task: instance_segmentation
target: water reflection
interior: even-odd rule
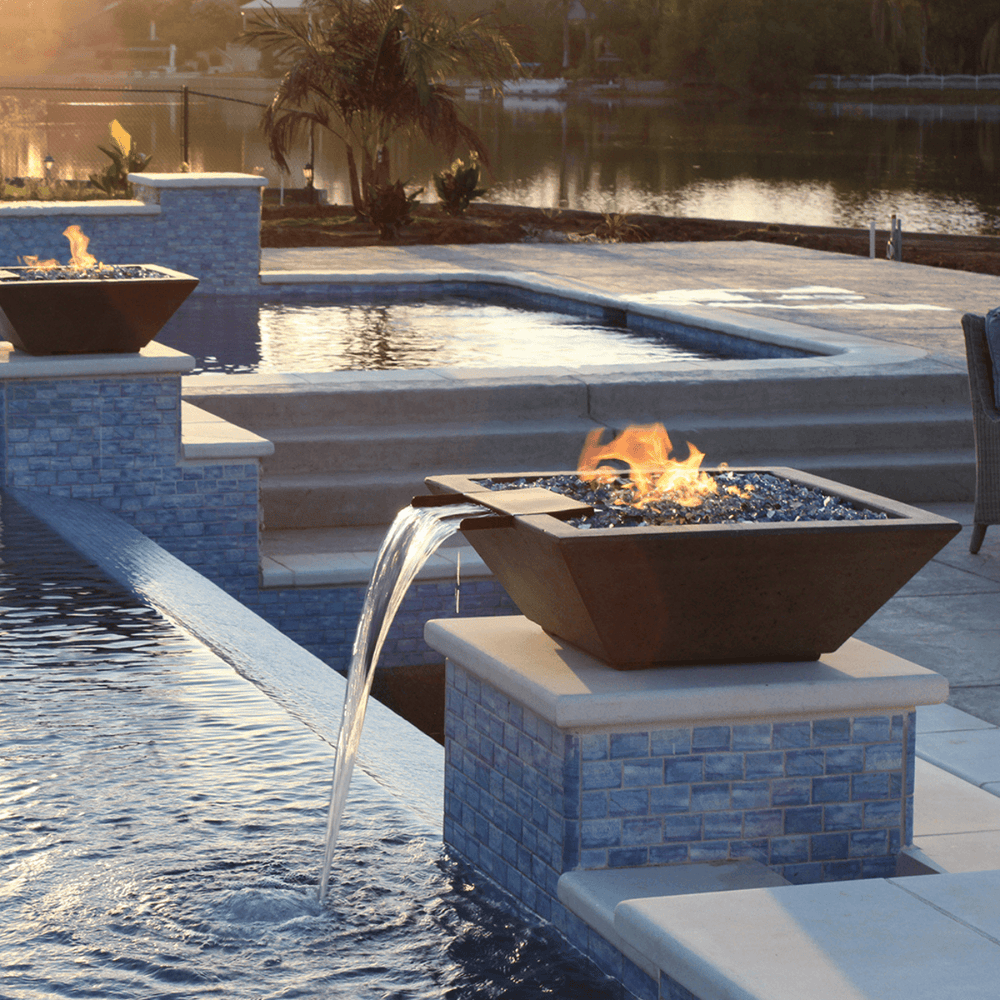
[[[626,327],[562,313],[530,310],[503,304],[446,297],[430,301],[360,304],[255,302],[230,304],[228,296],[201,295],[189,298],[159,333],[157,341],[195,356],[197,372],[236,374],[294,372],[376,371],[452,367],[568,366],[692,361],[744,355],[749,345],[735,355],[672,333]]]
[[[465,101],[463,108],[488,145],[494,168],[491,201],[605,211],[635,211],[793,223],[866,226],[873,217],[884,227],[893,211],[902,216],[906,229],[960,233],[992,232],[1000,229],[997,171],[1000,108],[984,105],[891,107],[860,102],[760,108],[647,100],[564,100],[517,97],[503,101]],[[136,95],[112,107],[114,95],[0,91],[6,125],[0,140],[0,171],[7,176],[39,173],[41,158],[51,151],[63,176],[84,176],[102,164],[95,145],[106,140],[108,120],[117,117],[143,150],[154,153],[154,170],[176,170],[180,159],[179,97],[167,94]],[[227,82],[212,79],[194,86],[231,99],[191,96],[191,162],[194,169],[247,172],[261,167],[274,187],[281,182],[257,127],[259,108],[271,95],[267,81]],[[399,140],[392,150],[393,173],[426,190],[423,198],[433,200],[432,174],[446,164],[443,155]],[[329,189],[331,202],[347,203],[346,162],[338,142],[318,131],[316,154],[317,185]],[[298,188],[308,148],[295,150],[284,183]]]

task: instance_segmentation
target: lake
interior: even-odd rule
[[[516,98],[463,100],[464,111],[486,141],[493,169],[488,200],[531,205],[801,224],[866,227],[873,217],[883,229],[894,211],[908,230],[963,234],[1000,233],[1000,105],[950,105],[890,106],[847,102],[787,107],[678,102],[610,94],[582,100]],[[133,136],[141,152],[152,152],[151,171],[173,171],[180,168],[182,111],[176,79],[162,78],[131,81],[135,88],[172,88],[173,93],[0,89],[0,111],[6,126],[0,138],[0,175],[42,177],[44,156],[54,157],[56,176],[84,178],[107,162],[95,146],[107,143],[109,122],[116,117]],[[262,172],[276,188],[280,181],[257,126],[261,103],[269,99],[270,81],[187,80],[190,89],[220,96],[190,95],[189,161],[195,170]],[[423,200],[434,200],[432,176],[446,161],[430,150],[397,142],[392,150],[394,174],[425,190]],[[316,185],[328,189],[331,203],[349,202],[345,157],[335,138],[316,133]],[[310,158],[307,139],[292,154],[293,175],[284,177],[287,186],[302,187],[301,166]]]

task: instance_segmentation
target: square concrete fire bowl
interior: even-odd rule
[[[198,278],[155,265],[139,265],[146,271],[156,272],[161,277],[74,277],[26,278],[31,269],[23,267],[0,268],[0,339],[7,339],[18,349],[33,355],[104,353],[136,353],[148,344],[198,284]]]
[[[886,514],[886,519],[580,529],[564,522],[575,515],[565,496],[547,507],[555,513],[519,513],[503,498],[512,491],[491,491],[478,480],[488,478],[498,481],[568,474],[537,473],[431,477],[425,481],[432,494],[459,493],[509,517],[489,519],[500,526],[463,532],[524,615],[543,629],[620,670],[677,664],[813,660],[838,648],[961,530],[958,523],[885,498],[787,468],[745,468],[732,471],[768,473]]]

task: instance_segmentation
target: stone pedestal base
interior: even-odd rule
[[[748,858],[761,862],[794,884],[893,875],[899,850],[911,840],[916,705],[945,701],[949,688],[944,677],[855,640],[814,662],[667,668],[619,673],[549,635],[523,617],[430,621],[425,632],[428,643],[447,657],[445,841],[543,918],[559,920],[556,883],[562,872]]]

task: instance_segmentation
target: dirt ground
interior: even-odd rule
[[[462,219],[449,218],[435,205],[420,205],[412,222],[391,245],[452,244],[531,242],[635,241],[648,240],[673,242],[735,240],[752,240],[789,244],[817,250],[869,256],[869,231],[641,215],[615,217],[575,210],[554,210],[490,204],[473,204]],[[260,246],[267,248],[313,247],[349,247],[385,245],[372,225],[355,220],[354,210],[346,206],[264,206]],[[1000,236],[954,236],[903,232],[903,261],[985,274],[1000,275]],[[888,231],[877,233],[876,254],[884,255]]]

